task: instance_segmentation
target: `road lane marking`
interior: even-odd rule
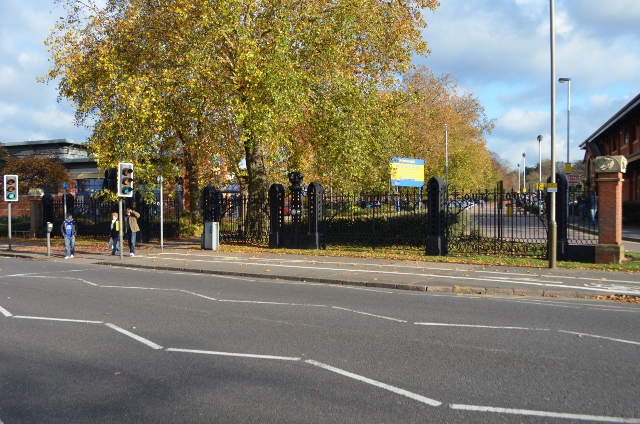
[[[640,342],[614,338],[602,336],[587,334],[588,333],[575,332],[562,330],[558,330],[559,332],[577,335],[587,337],[604,339],[612,341],[630,344],[636,345],[640,345]]]
[[[290,306],[298,306],[321,307],[327,307],[326,305],[314,304],[306,304],[290,303],[282,302],[260,301],[237,300],[222,299],[217,300],[220,302],[243,303],[256,304],[279,305]]]
[[[548,418],[557,418],[578,420],[587,421],[593,421],[617,423],[640,423],[640,419],[632,418],[625,418],[579,414],[550,412],[546,411],[505,408],[484,406],[457,404],[450,404],[449,407],[455,410],[459,410],[479,412],[493,412],[503,414],[509,414],[541,417]]]
[[[280,360],[293,361],[297,361],[301,359],[297,357],[287,357],[267,355],[252,354],[238,353],[227,352],[213,351],[199,350],[187,349],[171,348],[167,348],[166,351],[171,352],[191,353],[221,356],[240,357],[261,359]]]
[[[312,360],[307,360],[304,362],[338,374],[347,377],[384,389],[420,402],[436,407],[442,405],[442,402],[407,391],[372,379],[356,374],[328,365]]]
[[[462,324],[440,323],[416,322],[415,325],[434,326],[457,327],[479,328],[494,329],[520,330],[535,331],[550,331],[550,329],[542,328],[529,328],[525,327],[505,326],[500,326],[478,325]]]
[[[13,315],[7,310],[0,306],[0,313],[1,313],[6,317],[12,317]]]
[[[40,320],[50,321],[63,322],[85,323],[92,324],[101,324],[104,322],[100,321],[81,320],[77,319],[67,319],[57,318],[45,317],[23,316],[13,316],[13,318],[23,319]]]
[[[358,314],[370,316],[384,319],[403,323],[407,323],[409,321],[389,317],[363,312],[353,310],[345,308],[340,307],[332,306],[333,309],[343,310],[345,311],[352,312]]]
[[[105,323],[105,325],[119,332],[140,342],[156,350],[163,349],[163,347],[149,340],[130,332],[115,325],[110,323]]]

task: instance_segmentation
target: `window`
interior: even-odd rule
[[[613,137],[612,135],[612,152],[614,152],[618,150],[618,138],[615,134]]]
[[[628,145],[629,139],[629,131],[628,126],[625,126],[624,131],[624,144],[625,146]]]

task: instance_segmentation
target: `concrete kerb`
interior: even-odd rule
[[[150,266],[138,264],[106,262],[95,262],[99,265],[176,272],[185,272],[236,277],[314,283],[374,288],[413,291],[419,291],[435,293],[449,293],[458,295],[495,296],[535,297],[568,298],[579,298],[590,299],[600,296],[618,295],[612,292],[580,292],[573,290],[546,290],[502,288],[489,288],[450,286],[429,286],[417,284],[400,284],[377,282],[351,281],[313,277],[300,277],[281,275],[251,273],[179,267],[159,266]]]
[[[570,290],[554,290],[482,287],[456,286],[432,286],[420,284],[403,284],[372,281],[359,281],[314,277],[302,277],[272,274],[200,269],[198,268],[149,265],[108,261],[89,256],[85,259],[92,259],[93,264],[104,266],[112,266],[163,271],[195,273],[237,277],[314,283],[385,289],[416,291],[435,293],[449,293],[457,295],[492,296],[500,296],[562,298],[595,298],[599,296],[620,296],[614,292],[594,292]],[[0,257],[8,257],[35,260],[56,259],[51,257],[7,251],[0,251]]]

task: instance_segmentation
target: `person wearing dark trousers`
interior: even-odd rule
[[[130,208],[127,208],[125,215],[124,228],[129,246],[130,250],[130,256],[134,256],[135,252],[136,234],[140,229],[137,220],[140,216],[139,212],[134,211]]]
[[[597,221],[598,202],[599,198],[595,192],[592,192],[589,197],[588,204],[589,204],[590,216],[590,221],[592,225],[596,225]]]
[[[117,211],[112,213],[112,218],[110,230],[110,242],[112,249],[111,255],[116,255],[119,251],[119,233],[120,229],[119,224],[118,215]]]
[[[69,213],[66,220],[62,223],[61,227],[61,231],[64,238],[65,250],[65,259],[73,258],[75,249],[75,239],[77,232],[77,228],[75,222],[71,213]]]

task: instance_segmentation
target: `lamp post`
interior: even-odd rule
[[[554,8],[554,0],[550,0],[550,67],[551,103],[550,101],[551,113],[550,121],[551,125],[551,165],[550,182],[556,185],[555,156],[555,103],[556,99],[555,82],[555,51]],[[555,269],[557,260],[557,230],[556,213],[555,209],[556,205],[556,190],[550,192],[549,218],[548,235],[548,250],[549,268]]]
[[[518,170],[518,193],[520,193],[521,187],[521,176],[520,169],[520,165],[519,163],[517,164]]]
[[[541,142],[543,138],[543,136],[538,134],[537,139],[539,143],[539,183],[541,183],[542,179],[541,157]]]
[[[541,156],[541,142],[543,138],[542,135],[537,135],[537,139],[539,143],[539,180],[537,193],[538,211],[538,215],[540,215],[542,211],[541,200],[541,185],[542,177]]]
[[[566,164],[570,164],[570,154],[569,156],[570,148],[570,91],[570,86],[571,78],[559,78],[558,83],[567,83],[567,153]],[[569,172],[567,167],[565,164],[565,174]]]
[[[523,189],[525,193],[526,191],[526,165],[525,163],[526,153],[524,153],[522,154],[523,160]]]
[[[448,124],[445,124],[445,185],[448,189],[448,138]]]

